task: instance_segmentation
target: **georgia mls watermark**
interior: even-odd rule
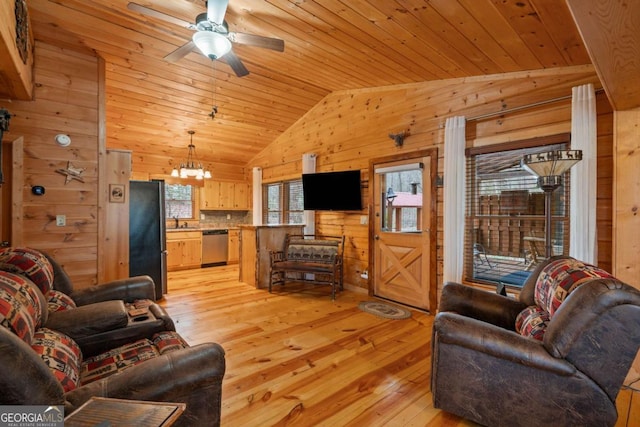
[[[54,406],[38,405],[5,405],[0,407],[0,427],[64,427],[64,407],[61,405]]]

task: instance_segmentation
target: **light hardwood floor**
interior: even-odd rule
[[[367,295],[344,290],[333,303],[329,295],[329,287],[299,288],[287,285],[287,291],[270,293],[239,282],[237,265],[169,272],[168,293],[161,303],[175,321],[177,330],[191,345],[210,341],[219,343],[225,348],[227,369],[223,385],[222,426],[476,426],[470,422],[433,408],[430,390],[430,341],[433,316],[413,310],[411,318],[404,320],[388,320],[360,311],[357,306],[360,301],[371,299]],[[622,393],[619,402],[620,419],[617,426],[627,425],[631,395]]]

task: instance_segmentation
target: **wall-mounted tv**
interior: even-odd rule
[[[303,194],[303,202],[305,210],[330,210],[339,211],[362,210],[362,200],[360,174],[360,170],[349,170],[347,171],[342,171],[306,174],[302,174]]]

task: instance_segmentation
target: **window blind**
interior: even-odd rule
[[[566,143],[549,145],[529,146],[522,148],[511,145],[508,150],[467,153],[465,241],[465,252],[464,275],[467,280],[492,284],[502,284],[520,287],[538,262],[545,258],[545,194],[538,186],[536,177],[522,168],[520,162],[524,155],[566,148]],[[552,250],[554,255],[568,254],[569,212],[569,173],[563,175],[563,184],[552,195]]]

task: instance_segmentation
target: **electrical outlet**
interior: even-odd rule
[[[66,215],[57,215],[56,218],[56,226],[66,226]]]
[[[360,224],[364,225],[368,224],[368,216],[366,215],[361,215],[360,218]]]
[[[231,214],[227,214],[226,217],[227,220],[230,220],[231,218]]]

